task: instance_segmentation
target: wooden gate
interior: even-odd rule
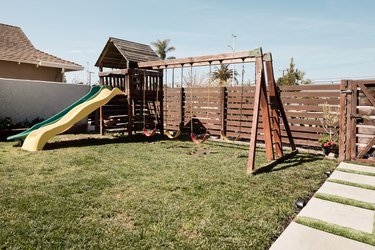
[[[375,97],[375,80],[343,80],[341,83],[341,92],[340,105],[341,109],[340,114],[340,160],[347,161],[357,161],[371,164],[375,164]]]

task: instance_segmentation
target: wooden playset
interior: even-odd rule
[[[280,94],[274,79],[271,53],[263,53],[261,48],[249,51],[164,60],[157,60],[147,45],[132,44],[122,47],[118,46],[119,41],[110,39],[98,60],[100,84],[118,88],[126,94],[114,104],[115,100],[100,108],[98,117],[101,134],[106,130],[113,131],[125,131],[130,137],[134,132],[141,131],[147,136],[153,136],[158,129],[160,134],[164,134],[173,139],[178,137],[185,128],[190,127],[190,137],[197,145],[209,139],[210,134],[206,128],[201,138],[194,132],[195,126],[199,121],[202,114],[198,115],[194,113],[196,107],[194,88],[190,88],[189,95],[185,102],[180,102],[180,111],[178,126],[173,134],[168,130],[164,130],[164,96],[163,76],[164,70],[181,68],[181,82],[184,69],[189,71],[192,76],[193,67],[209,66],[211,75],[211,66],[215,65],[254,62],[256,72],[255,97],[253,109],[248,166],[248,174],[253,173],[255,162],[255,150],[258,137],[258,120],[262,118],[263,131],[267,160],[271,161],[269,167],[273,166],[297,153],[289,127],[286,115],[281,102]],[[280,119],[282,120],[293,152],[285,155],[282,148],[280,125]],[[207,95],[206,114],[208,118],[210,111],[210,79],[206,89]],[[132,55],[137,54],[137,58],[133,61],[126,56],[126,50],[132,49]],[[126,67],[103,72],[103,68]],[[226,141],[230,140],[222,130],[221,135]],[[113,107],[122,107],[122,113],[118,113]],[[184,115],[183,109],[190,109],[190,115]],[[238,140],[240,136],[241,124],[238,133],[233,140]],[[241,94],[240,106],[243,103]],[[143,57],[138,55],[149,55]],[[266,74],[268,83],[266,85]]]

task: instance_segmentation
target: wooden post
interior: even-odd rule
[[[341,80],[340,87],[340,107],[339,128],[340,141],[339,146],[339,161],[346,161],[347,159],[347,143],[348,141],[346,127],[348,124],[347,118],[346,114],[348,109],[347,103],[348,97],[348,91],[348,81],[346,80]]]
[[[130,137],[132,136],[133,128],[133,123],[132,125],[133,119],[133,97],[132,93],[133,87],[133,74],[134,74],[133,70],[130,70],[129,68],[128,73],[125,77],[125,84],[127,91],[128,110],[128,124],[127,128],[128,136]]]
[[[272,117],[272,132],[276,155],[280,158],[283,154],[282,143],[281,135],[280,122],[278,102],[276,96],[278,93],[279,95],[274,78],[274,74],[273,70],[272,59],[270,58],[271,60],[266,61],[266,68],[268,84],[268,89],[270,101]]]
[[[264,69],[262,73],[263,74],[261,82],[261,94],[260,101],[262,116],[263,127],[265,144],[266,154],[266,159],[269,161],[274,160],[272,134],[270,122],[269,106],[268,105],[267,91],[264,74]]]
[[[225,135],[226,133],[226,119],[227,115],[226,110],[226,103],[227,105],[226,98],[226,87],[220,87],[220,108],[221,126],[221,130]]]
[[[347,105],[346,103],[347,108],[346,121],[347,122],[346,133],[347,138],[346,145],[346,160],[349,161],[351,160],[351,146],[352,142],[351,133],[352,125],[351,121],[352,107],[351,105],[353,92],[352,91],[352,82],[350,81],[347,82],[348,91],[351,94],[347,95]]]
[[[164,100],[164,96],[163,81],[163,70],[159,70],[159,76],[158,83],[157,83],[159,87],[158,88],[157,94],[158,96],[159,105],[160,123],[160,134],[163,135],[164,133],[164,114],[163,110],[164,106],[163,104]]]
[[[184,127],[184,107],[185,95],[184,91],[185,91],[183,87],[181,85],[180,92],[180,126],[179,128],[181,132],[182,132],[182,131]]]
[[[104,131],[103,124],[104,126],[103,121],[103,106],[100,106],[99,110],[100,118],[100,135],[104,135]]]
[[[350,83],[352,94],[350,97],[351,101],[351,106],[349,106],[351,111],[350,112],[349,120],[351,125],[350,128],[350,134],[349,132],[350,138],[350,146],[351,144],[350,156],[351,160],[355,160],[356,156],[356,140],[357,142],[356,133],[356,119],[353,119],[353,114],[354,116],[356,115],[357,105],[357,97],[358,93],[357,88],[357,84],[355,81],[351,80]]]
[[[104,85],[104,81],[102,75],[101,77],[99,73],[99,83],[100,85]],[[101,65],[99,68],[99,72],[103,72],[103,68]]]
[[[249,150],[248,164],[247,169],[247,173],[250,174],[253,172],[255,163],[255,154],[256,144],[258,129],[258,124],[260,107],[261,91],[262,86],[261,86],[263,79],[263,71],[264,73],[263,64],[263,56],[262,55],[258,57],[257,57],[255,62],[256,68],[256,73],[257,75],[256,82],[255,97],[254,102],[253,117],[251,131],[250,143]]]

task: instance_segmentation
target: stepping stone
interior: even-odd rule
[[[358,230],[369,233],[373,233],[373,224],[375,212],[371,210],[356,207],[337,203],[319,199],[313,197],[298,215],[317,219],[333,224]]]
[[[334,171],[329,178],[330,179],[335,179],[362,184],[368,185],[375,186],[375,178],[374,176],[370,176],[357,174],[349,173],[338,171]]]
[[[341,162],[338,167],[338,169],[344,169],[360,171],[371,173],[374,173],[375,175],[375,167],[366,166],[354,164],[349,163]]]
[[[375,247],[370,245],[332,234],[312,228],[299,224],[295,222],[292,222],[281,235],[274,243],[269,250],[286,250],[290,249],[307,250],[327,249],[334,250],[374,250]]]
[[[336,183],[330,182],[325,182],[322,186],[318,191],[318,193],[320,193],[339,196],[341,197],[348,198],[369,203],[371,203],[375,204],[375,191],[373,190],[365,189]]]

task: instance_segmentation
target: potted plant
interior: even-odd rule
[[[336,156],[338,152],[338,149],[337,138],[328,134],[324,134],[319,140],[320,145],[321,144],[323,151],[323,152],[325,155],[329,155],[330,153],[334,153]]]
[[[337,129],[339,117],[339,108],[334,105],[328,105],[326,102],[323,106],[323,117],[321,121],[322,125],[322,126],[327,133],[323,134],[323,135],[319,140],[323,150],[324,155],[328,155],[333,152],[336,156],[338,153],[338,136],[334,133],[336,132],[337,134]]]

